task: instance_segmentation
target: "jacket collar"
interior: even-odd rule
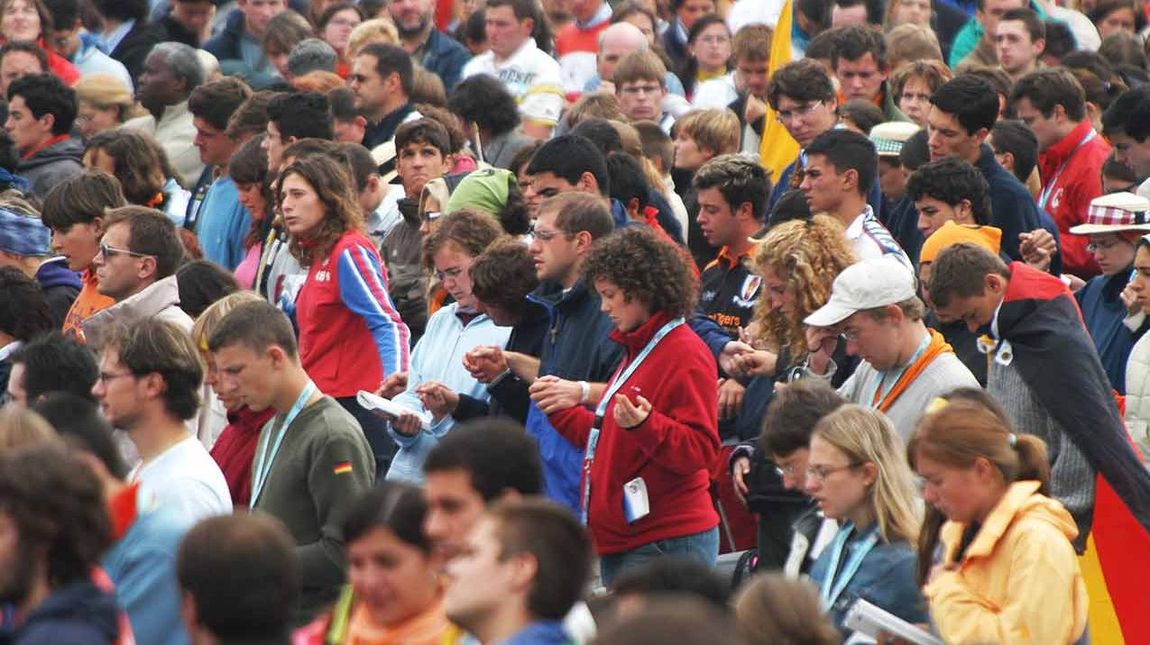
[[[1089,133],[1093,127],[1090,121],[1084,119],[1067,135],[1041,153],[1043,164],[1060,165],[1070,158],[1077,149],[1082,141]]]
[[[641,351],[650,341],[662,326],[672,319],[666,312],[656,312],[644,323],[634,330],[625,333],[615,328],[610,334],[610,338],[624,347],[629,356],[633,356]]]
[[[998,163],[994,155],[993,149],[985,142],[981,145],[979,157],[974,165],[989,179],[989,175],[997,169],[1006,172],[1004,168]]]
[[[176,275],[171,275],[156,282],[141,291],[94,314],[84,322],[84,332],[91,342],[96,342],[101,332],[113,321],[131,322],[151,318],[168,308],[179,305],[179,296]]]
[[[1020,481],[1011,484],[1002,498],[992,510],[980,527],[974,539],[966,550],[963,559],[980,558],[989,557],[1018,516],[1045,502],[1058,504],[1038,494],[1040,483],[1036,481]],[[948,556],[952,556],[955,548],[960,543],[962,534],[968,525],[948,521],[943,530],[944,539],[949,551]],[[1072,539],[1078,534],[1067,512],[1062,508],[1062,513],[1066,515],[1064,525],[1059,529],[1072,532],[1067,537]]]
[[[31,158],[40,152],[60,143],[67,141],[71,136],[67,133],[56,135],[48,139],[41,144],[29,150],[22,155],[21,159],[26,160]]]
[[[751,259],[758,245],[749,245],[745,251],[736,256],[732,255],[729,246],[724,245],[719,251],[716,257],[716,261],[722,266],[724,266],[728,269]]]

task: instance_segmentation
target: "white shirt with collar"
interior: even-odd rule
[[[866,204],[863,212],[847,227],[845,234],[847,239],[851,244],[859,260],[875,259],[888,255],[893,255],[914,273],[914,268],[905,252],[881,222],[876,218],[870,205]]]

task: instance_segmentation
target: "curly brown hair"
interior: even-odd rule
[[[520,313],[524,312],[528,305],[525,297],[537,288],[539,282],[528,247],[520,240],[509,237],[505,237],[492,243],[480,256],[476,258],[469,271],[472,284],[472,294],[482,303],[494,305],[513,312]]]
[[[495,217],[486,213],[470,209],[461,209],[442,218],[438,224],[423,242],[422,259],[425,267],[430,271],[434,271],[434,255],[444,247],[450,245],[474,258],[479,257],[492,243],[504,234]]]
[[[794,220],[775,225],[760,243],[754,257],[756,270],[760,273],[767,271],[785,280],[795,299],[795,312],[791,315],[772,309],[768,298],[760,297],[753,319],[760,331],[758,341],[775,350],[788,349],[792,365],[805,359],[807,351],[803,320],[826,303],[830,296],[833,281],[841,271],[858,260],[847,242],[841,223],[828,215],[815,215],[810,221]]]
[[[304,268],[308,267],[314,259],[326,257],[340,238],[347,232],[362,229],[364,225],[364,216],[359,205],[352,178],[346,166],[325,155],[312,155],[298,158],[282,171],[277,189],[276,202],[282,209],[284,180],[291,175],[298,175],[315,191],[325,210],[325,217],[316,230],[307,240],[307,249],[303,248],[297,236],[291,236],[289,250]]]
[[[583,269],[584,280],[590,285],[597,279],[608,281],[623,291],[627,299],[637,298],[653,314],[658,312],[665,313],[672,317],[687,316],[695,309],[697,299],[698,278],[689,267],[683,251],[647,227],[631,226],[595,242],[585,261]]]

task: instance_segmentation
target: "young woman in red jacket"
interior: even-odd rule
[[[576,446],[585,449],[582,504],[584,517],[595,539],[604,583],[610,585],[621,571],[662,555],[681,555],[713,565],[718,551],[718,517],[710,499],[708,468],[718,453],[716,363],[708,348],[683,321],[695,308],[698,280],[688,265],[689,259],[674,246],[643,227],[629,227],[597,243],[584,264],[584,278],[601,296],[601,307],[617,327],[610,337],[624,347],[625,357],[594,410],[581,406],[550,412],[552,425]]]
[[[385,471],[394,449],[384,423],[355,403],[358,390],[376,391],[387,376],[409,370],[409,332],[390,299],[386,277],[377,248],[363,231],[363,217],[350,175],[344,166],[321,154],[297,159],[282,171],[278,196],[284,225],[290,236],[290,251],[309,272],[295,303],[301,363],[320,391],[336,399],[359,421],[376,457],[378,471]]]

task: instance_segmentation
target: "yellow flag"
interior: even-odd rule
[[[797,158],[799,151],[799,145],[790,135],[781,123],[776,120],[774,112],[768,104],[760,147],[760,164],[772,174],[772,181],[777,182],[786,166]],[[793,0],[786,0],[782,8],[772,39],[769,67],[769,73],[773,75],[779,69],[792,61],[792,38]]]

